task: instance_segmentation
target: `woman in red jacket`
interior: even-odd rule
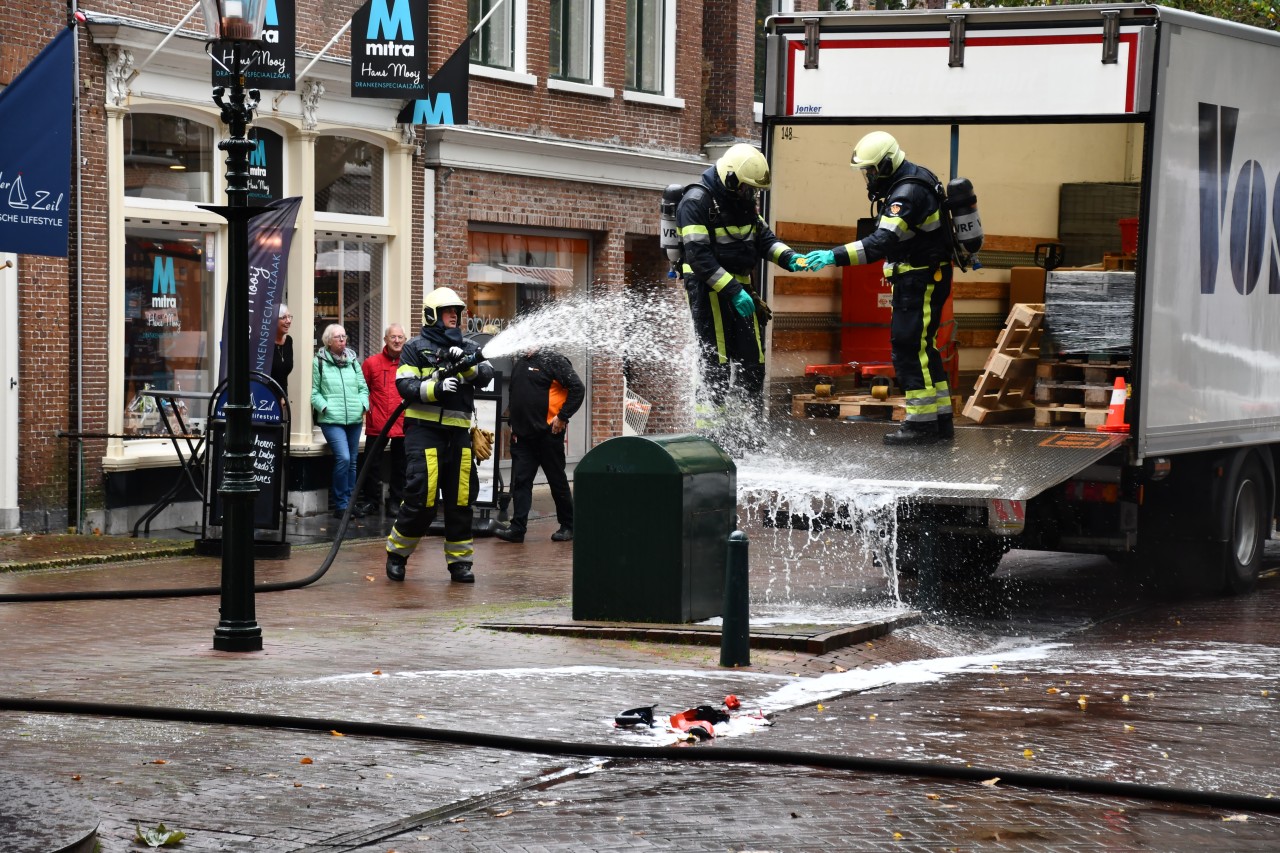
[[[373,442],[402,400],[396,386],[396,373],[406,338],[403,326],[394,323],[387,326],[384,336],[384,349],[363,361],[364,376],[369,389],[370,409],[366,416],[366,448],[371,448]],[[394,518],[401,504],[406,472],[403,425],[403,417],[399,417],[388,432],[390,455],[389,493],[386,498],[385,509],[387,516]],[[379,454],[379,458],[371,459],[366,456],[365,465],[373,465],[364,484],[364,512],[375,513],[383,506],[383,463],[386,459],[386,454]]]

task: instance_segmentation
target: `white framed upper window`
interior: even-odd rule
[[[527,73],[527,0],[468,0],[468,27],[475,34],[470,38],[469,57],[473,74],[507,81],[532,84],[536,80]],[[484,25],[476,29],[483,20]]]
[[[549,78],[558,80],[588,84],[597,82],[595,56],[597,24],[602,16],[602,3],[597,0],[550,0],[550,11]]]
[[[625,69],[627,95],[636,100],[647,100],[633,96],[648,96],[654,99],[675,99],[675,0],[627,0],[627,23]]]

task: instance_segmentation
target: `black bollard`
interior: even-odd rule
[[[722,612],[722,629],[720,665],[725,667],[750,666],[749,643],[749,619],[748,538],[744,532],[736,530],[729,534],[727,546],[728,550]]]

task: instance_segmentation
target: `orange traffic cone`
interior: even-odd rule
[[[1097,427],[1097,431],[1129,433],[1129,426],[1125,421],[1125,411],[1127,396],[1127,390],[1125,380],[1121,377],[1116,377],[1106,421]]]

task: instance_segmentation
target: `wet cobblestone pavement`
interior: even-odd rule
[[[214,652],[217,598],[0,604],[5,696],[319,717],[611,745],[653,744],[656,752],[737,747],[912,760],[999,770],[1059,774],[1263,796],[1278,793],[1273,754],[1280,666],[1280,581],[1269,575],[1252,597],[1171,602],[1149,601],[1102,560],[1068,555],[1011,554],[995,580],[950,611],[875,640],[821,654],[753,649],[750,668],[721,669],[715,647],[487,631],[481,624],[564,614],[571,584],[571,545],[548,541],[556,525],[539,520],[523,546],[478,539],[475,586],[449,584],[437,539],[425,539],[402,586],[385,581],[379,542],[349,542],[328,574],[311,588],[256,597],[266,650],[251,655]],[[104,852],[134,850],[134,826],[181,828],[188,851],[685,850],[1088,851],[1275,850],[1280,818],[1272,814],[964,782],[761,764],[689,764],[650,760],[597,760],[509,750],[306,731],[0,711],[0,748],[6,771],[64,786],[97,809]],[[0,574],[0,593],[215,584],[218,560],[174,555],[132,562]],[[659,715],[721,700],[729,693],[773,713],[773,726],[695,746],[658,746],[657,732],[615,730],[611,717],[623,709],[657,702]],[[883,580],[867,569],[849,569],[841,578],[792,560],[786,584],[802,600],[807,589],[827,604],[883,600]],[[289,561],[257,563],[259,582],[303,577],[324,559],[321,546],[304,546]],[[753,589],[776,587],[765,546],[776,534],[753,529]]]

